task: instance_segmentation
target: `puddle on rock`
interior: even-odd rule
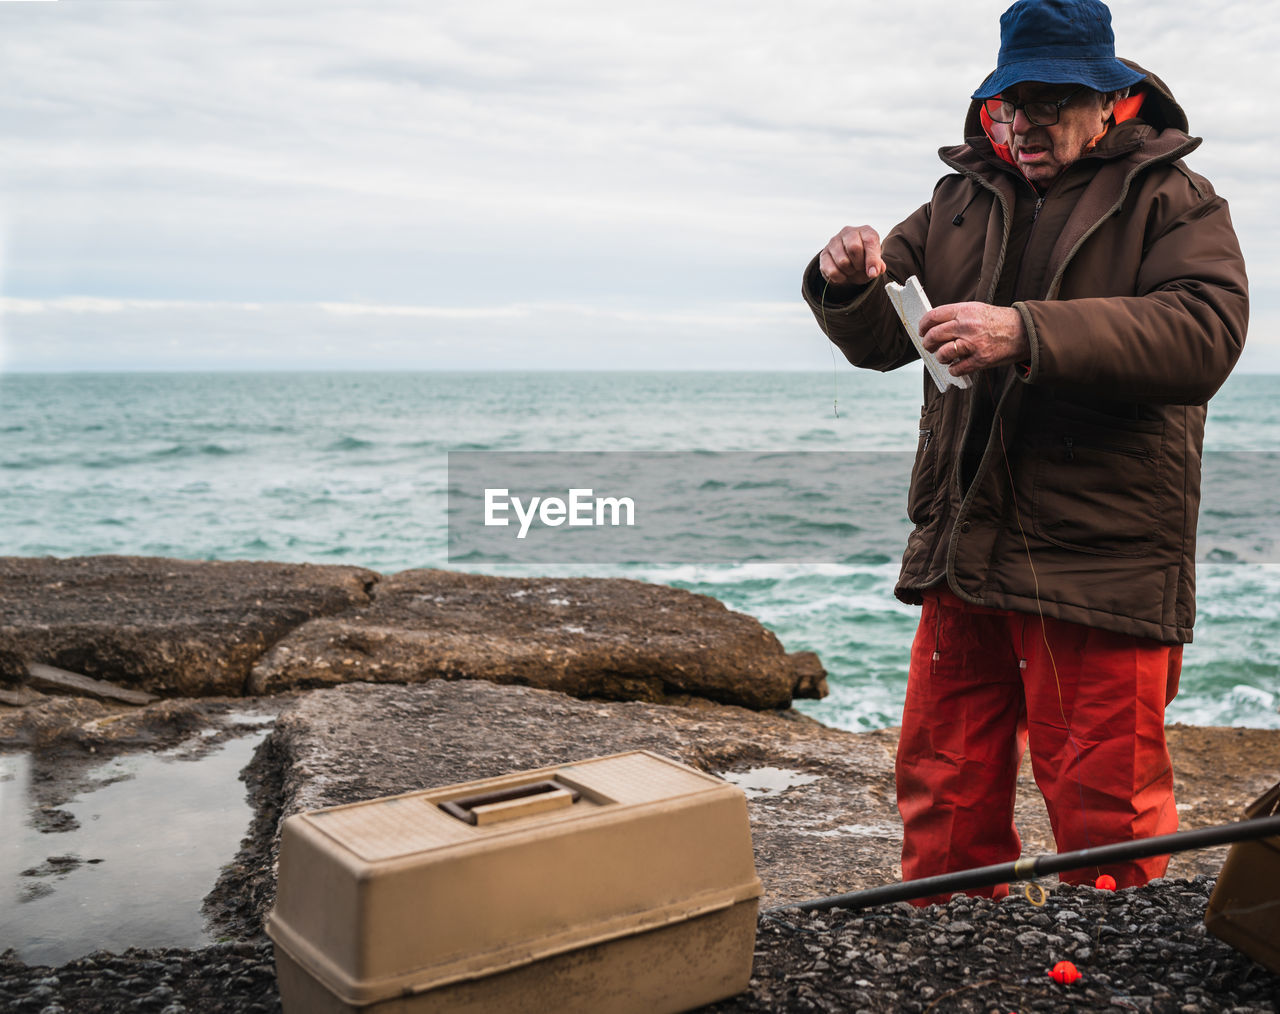
[[[819,780],[821,776],[805,774],[797,771],[772,767],[763,767],[744,772],[722,772],[721,777],[739,786],[748,798],[754,798],[776,794],[791,788],[806,785]]]
[[[86,772],[87,787],[53,808],[36,801],[35,787],[56,776],[36,754],[0,755],[0,924],[0,952],[12,947],[20,960],[32,965],[57,965],[99,949],[120,952],[129,947],[196,947],[209,943],[201,906],[223,867],[234,858],[253,818],[244,783],[237,777],[269,730],[267,726],[204,750],[193,750],[190,743],[165,752],[119,755]]]

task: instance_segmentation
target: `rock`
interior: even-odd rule
[[[429,570],[409,571],[387,578],[361,568],[238,561],[198,562],[157,558],[102,556],[67,559],[0,558],[0,676],[10,683],[34,664],[71,672],[39,685],[119,701],[122,696],[88,682],[72,686],[76,675],[170,696],[234,695],[323,686],[352,681],[415,682],[435,678],[473,678],[556,689],[582,697],[669,702],[695,696],[762,709],[787,707],[794,697],[820,697],[826,693],[825,671],[812,651],[788,654],[765,627],[709,597],[663,586],[618,579],[514,579]]]
[[[19,686],[12,689],[0,688],[0,704],[12,707],[24,707],[35,704],[47,699],[46,695],[40,693],[25,686]]]
[[[270,715],[286,703],[286,698],[251,700],[228,698],[165,699],[141,708],[77,697],[46,697],[41,702],[19,709],[0,710],[0,750],[35,750],[34,760],[60,769],[69,764],[73,767],[124,752],[165,749],[189,742],[194,749],[212,746],[235,721],[230,716],[250,711]],[[50,774],[41,772],[40,785],[50,781]],[[61,775],[53,781],[65,781]]]
[[[0,584],[6,591],[0,602],[0,659],[15,656],[162,694],[191,696],[242,693],[252,663],[271,645],[303,621],[366,603],[379,575],[362,568],[240,561],[200,562],[145,557],[97,556],[74,559],[0,557]]]
[[[32,810],[29,822],[31,826],[43,832],[52,833],[61,833],[77,830],[80,825],[74,814],[68,811],[51,807]]]
[[[61,800],[37,794],[67,778],[63,767],[82,754],[98,758],[127,744],[153,748],[211,726],[214,716],[259,706],[286,711],[244,775],[258,811],[243,851],[226,867],[206,912],[230,941],[196,951],[105,953],[59,968],[56,1002],[74,1010],[157,1009],[237,1012],[278,1009],[267,946],[258,935],[273,887],[272,847],[281,813],[571,761],[626,749],[648,748],[721,775],[775,767],[808,776],[747,801],[765,906],[884,884],[897,879],[901,828],[893,801],[894,729],[854,734],[824,727],[793,711],[762,712],[690,698],[663,678],[662,697],[687,706],[579,699],[526,687],[434,679],[410,686],[355,683],[290,698],[169,700],[138,708],[82,698],[52,697],[22,709],[0,709],[0,746],[33,747],[31,788],[51,822]],[[1205,933],[1202,918],[1209,885],[1164,879],[1142,889],[1115,893],[1073,888],[1052,889],[1045,909],[1028,906],[1018,886],[1005,903],[957,897],[946,911],[891,905],[859,914],[766,915],[761,919],[751,991],[716,1008],[727,1012],[805,1009],[925,1010],[917,985],[964,1009],[1061,1009],[1062,989],[1044,974],[1043,949],[1089,967],[1087,990],[1073,992],[1073,1010],[1104,1011],[1115,995],[1154,999],[1152,1009],[1273,1009],[1278,981]],[[635,582],[584,582],[577,599],[550,591],[577,581],[518,582],[458,575],[458,601],[443,592],[429,607],[412,599],[437,586],[415,571],[401,577],[400,606],[377,615],[381,585],[363,585],[352,603],[323,615],[363,621],[348,629],[377,632],[374,614],[429,642],[421,615],[444,616],[474,634],[478,659],[518,650],[518,631],[526,623],[567,685],[591,696],[602,687],[565,662],[572,639],[542,638],[538,622],[592,628],[557,615],[562,599],[618,635],[618,655],[600,646],[594,658],[627,660],[625,638],[661,662],[698,647],[707,657],[734,643],[736,616],[714,603],[675,611],[714,633],[679,632],[657,609],[652,646],[640,610],[674,601],[633,594]],[[1280,771],[1280,730],[1169,728],[1182,824],[1187,829],[1234,820]],[[1026,855],[1053,850],[1043,806],[1025,761],[1016,804]],[[34,994],[52,970],[31,969],[0,953],[0,1009],[40,1009]],[[1218,872],[1222,856],[1198,851],[1174,857],[1169,877]],[[75,858],[57,855],[24,897],[34,897]],[[315,642],[348,669],[345,679],[359,674],[358,651]],[[20,625],[39,640],[39,612],[27,599]],[[792,694],[804,681],[804,654],[789,656]],[[12,635],[15,606],[0,603],[0,639]],[[499,590],[514,600],[515,619],[503,626]],[[302,611],[280,638],[313,627]],[[467,600],[489,618],[467,628]],[[485,654],[485,622],[495,629],[499,647]],[[234,633],[222,606],[206,611]],[[26,641],[5,650],[26,660]],[[335,588],[330,572],[344,568],[314,568]],[[162,979],[174,995],[154,994]]]
[[[222,895],[254,899],[260,917],[270,903],[272,862],[262,854],[272,849],[276,815],[499,775],[633,749],[648,749],[722,776],[768,766],[817,778],[747,800],[758,872],[765,887],[764,906],[894,883],[900,876],[901,827],[894,790],[895,729],[856,733],[828,728],[793,711],[763,713],[709,703],[681,708],[638,702],[584,701],[531,688],[501,687],[482,681],[434,681],[408,686],[356,684],[310,692],[287,705],[245,777],[276,788],[255,798],[271,808],[270,828],[235,865],[247,882],[222,884]],[[1280,731],[1248,730],[1259,734],[1242,738],[1249,755],[1220,754],[1238,775],[1233,790],[1250,799],[1264,791],[1280,764]],[[1055,851],[1047,815],[1025,759],[1015,810],[1026,856]],[[1223,784],[1220,771],[1183,781],[1181,800],[1196,817],[1182,822],[1185,829],[1239,819],[1235,806],[1221,804]],[[1182,757],[1234,738],[1236,730],[1172,726],[1168,735],[1176,771]],[[1211,852],[1193,851],[1172,857],[1169,876],[1215,875],[1223,860]],[[971,933],[974,946],[995,944],[980,937],[981,919],[953,925],[950,934]],[[954,912],[968,912],[970,899],[960,898]],[[1043,914],[1029,909],[1028,920]]]
[[[377,586],[372,604],[343,614],[309,621],[283,638],[253,668],[249,690],[258,695],[292,687],[318,687],[355,681],[417,683],[433,679],[479,679],[558,690],[579,697],[662,702],[689,694],[757,709],[783,708],[796,696],[818,697],[826,693],[825,673],[813,652],[787,654],[775,636],[751,617],[730,610],[712,598],[669,587],[622,579],[562,578],[517,579],[435,570],[411,570],[386,578]]]
[[[793,690],[793,697],[800,699],[821,699],[827,697],[829,690],[825,670],[818,655],[811,651],[801,651],[790,654],[796,676],[796,680]]]
[[[411,686],[356,684],[308,693],[283,711],[261,754],[282,770],[281,816],[316,807],[454,783],[634,749],[648,749],[713,773],[738,772],[765,764],[823,776],[815,781],[752,799],[749,808],[758,872],[766,887],[765,904],[829,894],[898,879],[898,844],[886,830],[897,821],[893,790],[894,730],[856,734],[827,728],[794,712],[761,713],[734,706],[669,707],[638,702],[585,701],[539,689],[496,686],[486,681],[433,681]],[[272,864],[254,860],[269,873]]]
[[[0,687],[7,685],[15,685],[25,680],[27,673],[27,662],[17,651],[0,647]]]
[[[94,727],[103,720],[109,720],[119,712],[102,702],[81,698],[55,697],[25,708],[18,712],[0,715],[0,746],[7,749],[18,748],[44,749],[70,740],[75,734],[69,731]]]
[[[1245,818],[1244,809],[1280,778],[1280,756],[1277,752],[1280,735],[1276,730],[1245,728],[1209,728],[1176,725],[1166,728],[1173,764],[1175,796],[1181,829],[1207,826]],[[1197,873],[1216,874],[1227,857],[1230,847],[1226,845],[1173,857],[1168,876],[1189,877]]]
[[[105,681],[95,679],[40,663],[31,663],[28,667],[27,686],[35,690],[58,694],[66,694],[141,706],[158,700],[154,695],[139,691],[126,689]]]

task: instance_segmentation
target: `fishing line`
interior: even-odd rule
[[[992,985],[1002,986],[1006,985],[998,978],[992,978],[982,981],[966,984],[941,995],[930,1004],[925,1010],[925,1014],[929,1014],[933,1011],[943,1002],[966,991]]]
[[[1080,801],[1082,828],[1086,847],[1092,847],[1081,773],[1082,763],[1081,751],[1065,714],[1065,704],[1059,674],[1047,633],[1047,626],[1040,597],[1038,577],[1021,517],[1003,429],[1003,418],[997,410],[998,433],[1007,474],[1015,518],[1033,580],[1033,589],[1039,616],[1043,643],[1050,662],[1058,698],[1060,716],[1076,759],[1076,779]],[[990,396],[994,402],[994,390],[989,374],[987,379]]]
[[[838,419],[838,390],[837,386],[838,376],[838,365],[834,353],[834,344],[829,340],[827,344],[832,359],[833,369],[833,409],[834,417]],[[822,318],[823,330],[830,339],[825,311],[825,304],[827,291],[831,280],[824,275],[824,284],[820,300],[820,306]]]

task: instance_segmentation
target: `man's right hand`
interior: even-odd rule
[[[874,278],[884,273],[886,266],[882,259],[880,237],[872,227],[864,225],[855,227],[849,226],[842,229],[828,244],[819,255],[819,269],[825,279],[833,285],[866,285]]]

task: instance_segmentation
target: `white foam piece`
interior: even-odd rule
[[[916,347],[925,366],[940,392],[945,393],[949,387],[969,388],[972,384],[967,376],[958,377],[951,374],[946,366],[940,363],[934,354],[925,348],[919,335],[919,321],[932,307],[917,278],[914,274],[902,285],[892,282],[886,283],[886,291],[897,312],[908,335]]]

